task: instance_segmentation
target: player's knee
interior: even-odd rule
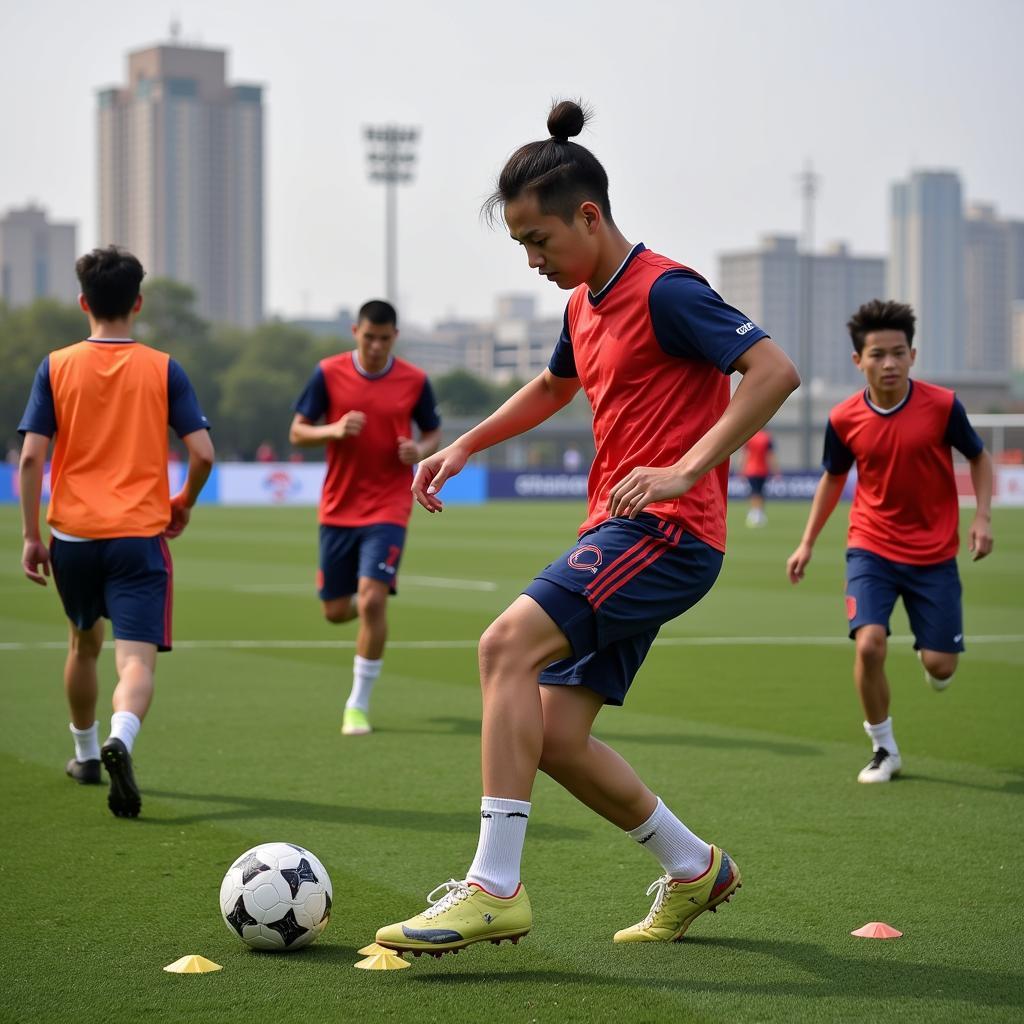
[[[384,618],[386,609],[387,594],[377,590],[372,590],[360,594],[359,601],[359,611],[364,619],[377,620]]]
[[[70,635],[69,648],[73,656],[85,660],[94,660],[98,658],[102,647],[102,636],[98,638],[93,631],[84,631],[72,630]]]
[[[922,651],[922,663],[929,675],[938,680],[945,681],[952,677],[956,670],[958,662],[958,655],[954,653],[927,651]]]
[[[481,674],[481,678],[485,679],[511,655],[516,646],[516,632],[514,626],[504,617],[498,617],[485,631],[480,639],[478,647],[478,657]]]
[[[875,663],[884,661],[887,651],[887,637],[884,629],[876,627],[861,627],[856,636],[856,648],[857,654],[864,662]]]
[[[333,624],[340,624],[351,620],[353,616],[351,598],[323,602],[323,612],[326,621]]]

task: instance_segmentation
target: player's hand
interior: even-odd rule
[[[51,575],[49,551],[44,543],[40,540],[25,541],[23,549],[22,562],[22,569],[29,580],[39,585],[46,586],[46,577]]]
[[[660,468],[656,467],[636,467],[610,491],[608,506],[610,517],[624,516],[633,519],[650,503],[682,496],[693,486],[694,481],[675,467]]]
[[[440,512],[443,508],[443,504],[436,496],[447,479],[461,471],[467,461],[469,453],[457,445],[453,444],[420,462],[412,486],[412,492],[417,502],[429,512]]]
[[[331,425],[333,429],[332,434],[333,439],[340,440],[350,437],[357,437],[362,430],[367,419],[363,412],[356,410],[351,410]]]
[[[980,560],[990,554],[993,548],[993,541],[990,518],[986,517],[976,516],[972,523],[969,533],[969,547],[973,561]]]
[[[419,445],[414,441],[407,437],[398,437],[398,457],[400,462],[404,465],[412,465],[419,461],[420,455]]]
[[[786,566],[788,578],[794,585],[804,578],[806,568],[812,558],[812,546],[802,542],[787,561]]]
[[[191,510],[185,503],[183,491],[171,497],[171,519],[164,532],[164,536],[168,539],[174,539],[181,535],[190,520]]]

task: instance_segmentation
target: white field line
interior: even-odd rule
[[[400,586],[424,587],[492,592],[497,591],[498,586],[497,582],[405,575],[399,574],[398,581]],[[262,594],[309,594],[316,597],[316,588],[313,582],[307,583],[269,583],[235,584],[230,588],[236,592]]]
[[[852,643],[844,636],[720,636],[716,637],[663,637],[656,641],[656,646],[673,647],[746,646],[844,646]],[[173,642],[175,650],[288,650],[351,649],[355,647],[355,640],[297,640],[237,639],[233,640],[181,640]],[[387,646],[391,649],[424,650],[455,650],[476,648],[478,641],[474,639],[389,641]],[[67,641],[44,641],[28,642],[6,641],[0,643],[0,652],[17,652],[41,650],[64,650],[67,645]],[[967,636],[967,646],[1024,643],[1024,634]],[[909,635],[893,635],[890,639],[895,643],[912,641]]]

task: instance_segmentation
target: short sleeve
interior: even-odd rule
[[[18,427],[19,433],[23,435],[29,432],[52,438],[57,431],[56,414],[49,373],[49,357],[45,357],[37,369],[24,413]]]
[[[706,360],[714,364],[722,373],[729,374],[736,359],[758,341],[768,337],[768,333],[722,299],[705,281],[688,271],[670,270],[654,281],[649,294],[649,306],[652,324],[659,345],[667,354],[683,358]]]
[[[955,448],[970,461],[980,455],[984,447],[982,440],[970,423],[963,405],[958,399],[954,398],[944,437],[945,443]]]
[[[442,423],[437,408],[436,399],[432,387],[428,378],[424,378],[423,386],[420,395],[412,412],[412,418],[421,431],[426,432],[438,429]]]
[[[550,359],[548,366],[549,371],[555,376],[565,378],[574,378],[578,376],[568,323],[568,304],[563,317],[563,328]]]
[[[183,437],[202,429],[210,430],[210,424],[199,405],[197,397],[191,382],[183,368],[176,360],[170,359],[168,365],[168,422],[178,436]]]
[[[295,404],[294,411],[302,415],[311,422],[315,423],[327,414],[328,406],[328,399],[325,378],[321,367],[318,365]]]
[[[855,460],[853,453],[841,440],[830,419],[826,429],[822,463],[825,470],[830,474],[838,476],[845,475],[849,472],[853,465]]]

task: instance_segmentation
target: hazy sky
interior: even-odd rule
[[[169,5],[109,0],[98,6],[64,0],[23,4],[2,0],[0,46],[0,211],[35,199],[56,218],[78,221],[80,249],[96,243],[95,89],[124,81],[127,51],[167,39],[172,16],[180,19],[183,40],[229,49],[229,79],[266,85],[266,282],[269,313],[327,315],[383,290],[383,190],[366,182],[362,125],[389,120],[423,126],[416,183],[400,193],[399,294],[405,319],[425,323],[448,313],[486,315],[499,291],[536,292],[545,311],[560,313],[566,295],[531,274],[514,242],[480,224],[477,211],[505,157],[520,144],[543,136],[551,96],[583,96],[596,110],[592,126],[579,140],[594,151],[609,171],[613,212],[625,235],[716,277],[718,252],[752,246],[763,232],[796,232],[801,218],[796,176],[808,158],[822,177],[816,224],[819,243],[845,238],[859,253],[882,254],[886,250],[888,184],[915,166],[959,169],[968,199],[994,201],[1004,215],[1024,217],[1021,49],[1024,38],[1024,0],[660,0],[485,3],[400,0],[359,4],[321,0],[173,0]]]

